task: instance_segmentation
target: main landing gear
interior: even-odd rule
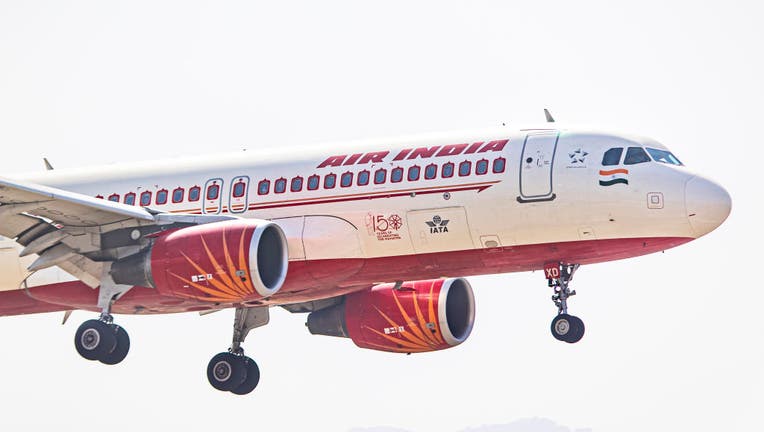
[[[551,331],[553,336],[558,340],[570,343],[576,343],[584,336],[585,328],[583,321],[578,317],[568,314],[567,302],[570,297],[576,294],[575,290],[570,290],[569,285],[573,278],[574,274],[579,267],[579,264],[550,263],[545,265],[544,269],[548,282],[548,286],[554,289],[553,301],[558,310],[558,314],[551,322]]]
[[[130,340],[128,334],[121,326],[114,324],[112,315],[110,313],[113,302],[132,287],[115,284],[109,279],[103,282],[99,292],[98,305],[103,309],[99,318],[86,321],[76,331],[74,341],[76,350],[83,358],[93,361],[97,360],[104,364],[113,365],[121,362],[127,356],[130,346]]]
[[[207,377],[211,385],[218,390],[240,395],[251,393],[259,383],[260,373],[258,366],[254,360],[244,355],[241,345],[250,330],[267,324],[269,320],[269,312],[268,307],[258,307],[252,308],[238,307],[235,311],[233,338],[232,344],[228,351],[219,353],[212,358],[207,367]]]

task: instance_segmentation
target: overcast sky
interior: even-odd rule
[[[274,309],[270,325],[252,332],[244,347],[259,363],[263,376],[254,394],[242,398],[212,390],[204,376],[208,360],[230,344],[232,314],[118,317],[132,337],[131,353],[122,364],[111,368],[80,359],[71,343],[78,324],[96,314],[76,311],[65,327],[59,314],[0,318],[0,429],[97,427],[117,431],[184,425],[188,431],[215,429],[345,431],[355,427],[390,426],[416,432],[441,432],[539,417],[565,427],[609,431],[684,430],[751,430],[759,427],[764,397],[764,339],[761,332],[761,155],[764,31],[761,1],[616,2],[602,1],[455,2],[451,1],[240,1],[0,1],[0,144],[4,175],[43,168],[43,155],[59,168],[260,148],[542,121],[544,106],[562,123],[591,125],[650,136],[668,145],[687,166],[720,182],[732,193],[733,213],[723,226],[706,237],[665,253],[619,262],[585,266],[577,274],[571,311],[585,320],[588,332],[578,345],[555,342],[548,329],[555,310],[541,272],[470,278],[476,291],[477,317],[472,337],[462,345],[443,352],[406,356],[357,349],[349,340],[308,335],[303,316]]]

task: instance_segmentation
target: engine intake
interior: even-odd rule
[[[391,352],[426,352],[449,348],[464,342],[472,331],[475,313],[474,296],[469,282],[462,278],[405,282],[397,289],[394,284],[385,284],[345,296],[344,302],[312,313],[308,316],[307,327],[312,334],[349,337],[358,347]]]
[[[224,221],[187,227],[158,236],[147,251],[112,264],[111,275],[116,283],[152,287],[166,295],[217,302],[231,302],[252,300],[273,295],[280,289],[285,280],[288,267],[288,253],[286,237],[279,226],[269,221],[248,219]]]

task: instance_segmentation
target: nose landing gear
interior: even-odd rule
[[[580,265],[578,264],[549,263],[544,266],[545,275],[548,280],[548,286],[554,289],[554,293],[552,299],[558,310],[558,315],[552,320],[550,328],[553,336],[558,340],[570,343],[575,343],[581,340],[585,332],[585,327],[583,322],[580,318],[568,314],[568,299],[576,294],[575,290],[570,290],[569,285],[573,278],[574,274]]]

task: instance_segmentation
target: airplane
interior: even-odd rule
[[[261,378],[258,364],[244,353],[242,344],[250,331],[268,323],[270,307],[279,306],[293,313],[307,313],[307,327],[311,334],[345,337],[361,348],[407,354],[445,349],[459,345],[469,337],[475,317],[475,300],[468,276],[543,270],[557,312],[549,328],[557,341],[576,343],[585,335],[584,322],[569,311],[572,278],[581,265],[631,258],[676,247],[710,233],[724,222],[731,210],[731,197],[723,187],[684,166],[667,147],[649,138],[548,124],[531,128],[499,128],[218,155],[208,155],[77,169],[56,169],[45,159],[47,171],[0,179],[0,294],[0,316],[53,312],[85,310],[101,314],[83,323],[75,332],[74,347],[83,358],[111,365],[123,361],[131,344],[126,330],[114,322],[113,314],[209,313],[234,308],[233,344],[210,360],[206,376],[215,389],[242,395],[252,392]]]

